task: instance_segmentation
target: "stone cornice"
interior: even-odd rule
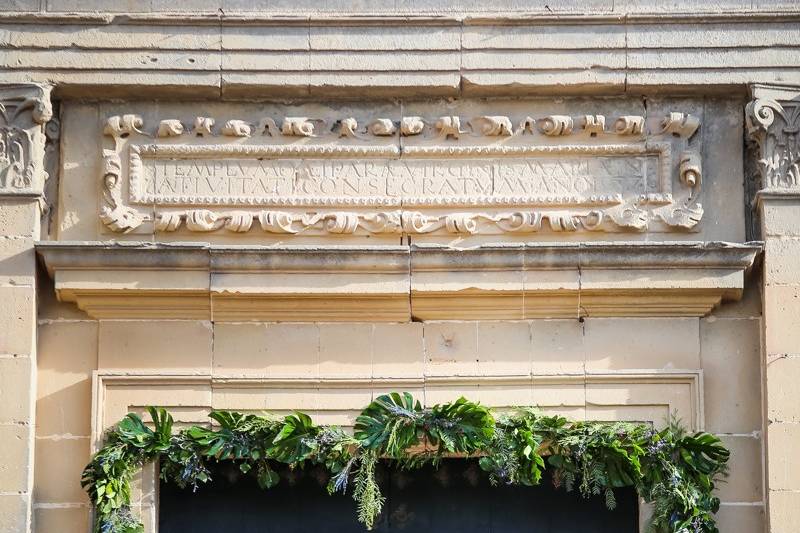
[[[501,245],[462,249],[433,246],[283,247],[74,242],[44,242],[36,247],[55,283],[56,292],[61,300],[73,301],[95,318],[202,318],[220,321],[396,321],[442,319],[514,319],[592,316],[703,316],[724,299],[738,299],[744,286],[744,274],[761,251],[761,243],[576,243]]]
[[[326,25],[330,24],[358,26],[382,24],[445,25],[521,25],[545,23],[550,24],[623,24],[627,22],[660,24],[671,23],[688,23],[791,22],[800,21],[800,10],[748,10],[725,12],[701,11],[690,12],[682,11],[630,12],[564,13],[507,12],[485,13],[465,11],[457,14],[399,14],[395,15],[371,13],[361,15],[341,14],[318,15],[284,12],[245,11],[224,13],[218,11],[203,13],[101,13],[94,11],[69,13],[9,11],[0,13],[0,23],[39,24],[102,24],[135,25],[139,24],[196,26],[201,25],[251,25]]]

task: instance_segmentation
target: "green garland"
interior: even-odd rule
[[[688,435],[675,423],[658,432],[647,424],[568,421],[560,416],[545,416],[528,407],[496,418],[487,407],[462,399],[425,409],[408,393],[394,393],[378,397],[357,418],[353,436],[336,427],[314,425],[307,415],[297,412],[282,419],[214,410],[209,416],[220,425],[217,430],[196,426],[172,434],[173,419],[164,409],[148,408],[155,428],[151,430],[136,414],[130,414],[107,434],[105,443],[82,473],[82,484],[96,507],[96,533],[136,533],[144,528],[130,511],[130,486],[133,475],[145,464],[159,459],[161,479],[194,489],[211,479],[205,461],[235,460],[242,472],[252,472],[263,490],[275,486],[280,478],[271,465],[282,463],[298,468],[307,462],[324,465],[331,475],[327,491],[345,493],[351,484],[360,522],[371,529],[385,502],[375,478],[375,465],[380,458],[392,459],[402,468],[414,468],[449,455],[480,456],[480,465],[494,484],[537,485],[545,468],[553,469],[553,482],[569,491],[576,489],[584,496],[602,495],[611,510],[616,506],[613,488],[634,487],[640,496],[655,506],[650,528],[657,533],[718,533],[713,515],[719,508],[719,499],[712,494],[717,478],[724,474],[729,453],[717,437],[707,433]]]

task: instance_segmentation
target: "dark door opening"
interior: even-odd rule
[[[378,532],[507,533],[636,533],[638,529],[638,501],[634,489],[616,489],[617,509],[607,510],[602,496],[585,499],[578,494],[554,488],[548,477],[537,487],[503,486],[492,487],[475,460],[447,459],[437,469],[427,466],[419,470],[405,471],[381,465],[377,476],[386,500],[383,512],[374,529]],[[328,479],[325,469],[314,467],[292,471],[280,467],[281,480],[278,486],[266,491],[259,489],[253,476],[242,474],[234,464],[224,463],[212,467],[213,481],[195,492],[162,482],[160,492],[159,533],[306,533],[315,532],[338,533],[362,533],[366,528],[357,522],[355,504],[349,494],[329,496],[325,489]]]

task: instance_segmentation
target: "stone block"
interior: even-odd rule
[[[719,511],[715,516],[719,531],[724,532],[745,532],[760,533],[765,531],[765,515],[763,505],[726,505],[724,502],[720,507]],[[772,528],[770,533],[777,533],[780,531]],[[789,530],[780,530],[788,533]]]
[[[761,204],[761,221],[762,233],[764,237],[783,236],[800,237],[800,200],[796,199],[792,200],[780,200],[764,199]]]
[[[28,237],[0,237],[0,285],[20,285],[33,286],[35,277],[36,267],[35,253],[33,247],[33,239]]]
[[[160,370],[177,369],[210,373],[212,357],[212,329],[210,321],[122,321],[110,320],[99,322],[98,369],[133,369],[156,368]]]
[[[221,30],[221,46],[223,50],[264,50],[268,51],[309,50],[309,28],[305,26],[267,26],[245,25],[243,26],[223,26]]]
[[[16,533],[29,531],[30,518],[29,513],[30,496],[27,494],[0,494],[0,533]]]
[[[800,238],[784,237],[782,238],[768,238],[765,243],[764,260],[764,283],[768,285],[800,285],[800,269],[797,268],[800,263]]]
[[[541,25],[528,24],[517,26],[495,25],[472,25],[464,26],[462,32],[462,48],[470,50],[490,49],[495,50],[513,49],[511,50],[548,48],[569,49],[621,49],[625,47],[625,32],[623,27],[618,25],[567,25]]]
[[[778,356],[776,357],[768,357],[765,394],[767,405],[767,418],[773,422],[781,422],[800,423],[800,389],[797,385],[800,381],[800,356]]]
[[[251,375],[266,375],[268,362],[268,342],[266,325],[261,323],[216,323],[213,327],[214,332],[213,341],[213,374],[228,375],[244,374]]]
[[[35,336],[35,290],[31,287],[20,287],[6,286],[0,288],[0,354],[8,354],[27,355],[32,353]]]
[[[761,360],[760,319],[721,319],[710,317],[700,321],[700,338],[701,358],[704,380],[704,401],[706,429],[713,432],[732,433],[749,433],[761,429]]]
[[[28,479],[30,464],[29,453],[32,429],[29,425],[14,424],[12,425],[0,425],[0,443],[2,443],[2,461],[0,461],[0,493],[20,493],[29,491]]]
[[[36,432],[38,437],[58,435],[90,436],[91,427],[92,373],[97,367],[97,352],[98,324],[92,321],[69,321],[67,322],[47,322],[39,326],[37,354],[37,381]]]
[[[576,319],[559,319],[557,320],[535,320],[531,322],[532,346],[532,367],[534,375],[574,373],[583,374],[585,369],[584,324]]]
[[[37,503],[88,503],[88,498],[80,484],[81,472],[90,459],[90,438],[86,437],[60,439],[37,438],[35,448],[34,489],[34,497]]]
[[[531,337],[530,322],[524,321],[509,321],[505,322],[477,322],[477,346],[479,365],[479,369],[482,375],[529,375],[531,371],[532,341]]]
[[[318,324],[290,324],[267,324],[266,329],[267,363],[267,374],[271,377],[301,377],[313,379],[319,377],[319,366],[320,332]]]
[[[586,318],[585,323],[586,371],[637,369],[695,369],[700,367],[699,348],[699,320],[694,318]]]
[[[321,378],[366,377],[372,377],[372,348],[373,340],[372,335],[373,325],[366,323],[348,323],[344,324],[319,324],[319,370]]]
[[[47,11],[56,12],[147,12],[151,11],[152,0],[112,0],[108,1],[104,0],[46,0]]]
[[[52,532],[65,533],[85,533],[91,529],[91,513],[89,507],[51,508],[36,508],[34,512],[34,531],[37,533],[48,533]]]
[[[731,451],[731,456],[728,464],[729,468],[729,475],[723,482],[718,485],[717,493],[721,500],[727,502],[761,502],[763,498],[762,445],[760,438],[745,436],[722,436],[723,444]]]
[[[768,494],[769,533],[796,533],[797,529],[797,524],[800,523],[800,492],[794,491],[771,491]]]
[[[23,356],[0,356],[0,396],[2,400],[0,404],[0,423],[17,423],[30,421],[33,389],[32,362],[31,357]]]
[[[375,324],[372,337],[372,377],[377,378],[422,378],[424,374],[425,362],[425,356],[423,342],[423,323],[409,322],[398,324]]]
[[[426,359],[425,376],[472,376],[480,374],[477,340],[477,322],[426,322],[424,326],[424,340]]]
[[[37,199],[6,197],[0,196],[0,237],[21,237],[38,238],[40,223],[40,211]]]
[[[460,28],[454,25],[446,26],[414,26],[410,25],[398,26],[389,25],[371,26],[318,26],[312,25],[304,34],[313,50],[328,50],[337,52],[359,50],[382,50],[393,52],[400,50],[460,50]]]
[[[800,490],[800,456],[796,452],[797,444],[800,440],[800,425],[788,423],[773,423],[768,426],[767,433],[767,459],[769,463],[768,485],[770,490]]]
[[[765,285],[764,290],[764,314],[765,348],[768,356],[783,354],[797,354],[800,350],[800,330],[797,326],[800,322],[800,286],[777,286]]]

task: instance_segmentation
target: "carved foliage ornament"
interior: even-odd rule
[[[48,175],[44,168],[45,125],[52,119],[52,109],[49,97],[49,88],[36,85],[5,85],[0,88],[0,194],[17,193],[41,193]]]
[[[194,232],[226,231],[243,234],[258,226],[264,232],[276,234],[325,233],[420,234],[442,232],[455,234],[596,231],[646,231],[656,221],[668,229],[692,230],[704,215],[698,199],[703,177],[700,155],[689,148],[688,140],[697,130],[701,121],[686,113],[669,113],[649,132],[643,116],[625,115],[613,118],[609,130],[604,115],[526,117],[515,124],[507,115],[483,115],[462,123],[460,116],[443,116],[432,122],[417,116],[404,117],[398,122],[381,117],[361,123],[353,116],[333,121],[303,117],[286,117],[279,123],[267,116],[256,124],[232,118],[216,131],[214,118],[197,116],[191,129],[176,119],[162,119],[153,133],[144,132],[144,122],[139,115],[112,116],[105,122],[104,133],[114,140],[114,150],[104,150],[102,222],[113,232],[128,232],[151,220],[157,232],[174,232],[182,228]],[[420,143],[391,144],[376,139],[395,136],[420,137]],[[159,160],[182,166],[158,181]],[[186,137],[229,137],[225,142],[192,144]],[[582,134],[580,142],[568,144],[538,140]],[[613,143],[592,142],[600,136],[628,136],[632,139]],[[564,180],[575,179],[572,192],[550,190],[564,185]],[[467,190],[457,191],[446,176],[455,175]],[[621,178],[631,184],[621,191],[612,191]],[[473,207],[441,214],[441,207]],[[136,206],[156,207],[154,218]],[[259,173],[272,176],[271,181],[251,179]],[[192,171],[206,177],[188,183]],[[256,141],[255,137],[274,137],[269,143]],[[245,179],[258,184],[245,190]],[[465,140],[465,136],[487,139],[483,141]],[[325,136],[325,143],[307,142]],[[673,195],[673,180],[680,190]],[[438,207],[435,214],[424,209]]]
[[[757,163],[762,189],[800,189],[800,102],[793,101],[783,102],[766,99],[755,99],[746,106],[747,131],[751,140],[757,144],[759,153]]]

